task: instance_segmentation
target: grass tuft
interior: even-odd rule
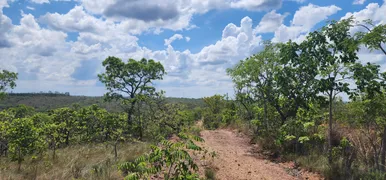
[[[214,169],[208,167],[206,168],[205,169],[205,179],[208,180],[215,180],[216,178],[216,173]]]

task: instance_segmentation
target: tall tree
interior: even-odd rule
[[[136,104],[140,102],[144,97],[149,97],[155,95],[155,88],[153,85],[153,80],[161,80],[165,73],[164,67],[160,62],[156,62],[153,60],[141,59],[139,62],[133,59],[129,59],[127,63],[123,62],[121,59],[114,57],[109,57],[103,61],[103,65],[106,71],[103,73],[98,75],[100,81],[105,84],[108,91],[105,95],[106,100],[113,100],[113,99],[121,101],[128,116],[127,123],[129,128],[133,128],[133,117],[135,109]]]
[[[367,32],[359,32],[355,35],[360,38],[361,42],[368,48],[371,50],[381,50],[386,56],[386,51],[384,47],[382,45],[386,43],[386,24],[384,24],[374,25],[373,21],[371,20],[367,20],[362,23],[357,24],[366,29]]]
[[[4,97],[5,93],[9,87],[10,88],[13,89],[16,85],[15,81],[17,80],[17,75],[19,74],[5,70],[4,69],[1,73],[0,71],[0,99]]]
[[[386,159],[386,109],[386,94],[385,90],[386,84],[386,72],[380,73],[380,66],[375,64],[368,63],[365,65],[358,63],[351,68],[354,73],[354,79],[356,83],[358,91],[362,96],[362,103],[364,107],[364,111],[366,116],[361,120],[361,124],[367,125],[371,123],[371,130],[375,130],[379,134],[381,138],[381,145],[380,153],[378,153],[376,148],[373,147],[374,151],[375,160],[376,167],[380,170],[385,171]],[[380,155],[380,166],[378,160],[378,155]]]
[[[245,60],[240,61],[236,66],[232,68],[227,70],[228,75],[230,75],[232,79],[235,84],[235,88],[237,91],[236,97],[245,108],[248,112],[248,118],[252,118],[251,111],[251,107],[247,104],[251,104],[257,103],[263,106],[264,110],[263,120],[266,124],[268,121],[267,116],[268,96],[273,97],[275,93],[274,88],[274,73],[278,72],[278,64],[279,60],[277,50],[277,46],[269,42],[266,42],[264,50],[250,57]],[[279,114],[283,115],[282,111],[279,107]]]
[[[266,126],[268,122],[267,113],[269,105],[274,108],[280,116],[281,121],[279,125],[283,125],[288,118],[295,117],[299,108],[307,108],[309,102],[315,100],[317,96],[316,85],[317,81],[314,79],[317,75],[317,64],[315,59],[311,59],[303,52],[307,50],[309,44],[306,43],[298,44],[294,42],[287,42],[289,43],[275,45],[267,42],[264,50],[237,64],[233,69],[229,69],[228,73],[232,78],[239,93],[245,99],[251,99],[264,108],[263,118]]]
[[[310,59],[314,59],[318,60],[319,82],[319,91],[327,96],[329,104],[329,128],[328,132],[329,146],[329,162],[332,163],[332,147],[333,109],[333,102],[337,94],[343,92],[350,93],[349,83],[346,81],[349,77],[349,68],[358,60],[357,53],[359,49],[357,40],[349,34],[349,30],[352,26],[352,18],[339,21],[333,21],[328,25],[322,28],[321,30],[310,33],[308,37],[308,48],[307,53]]]

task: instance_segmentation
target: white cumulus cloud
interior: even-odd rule
[[[285,17],[288,16],[288,13],[287,13],[283,15],[275,12],[277,11],[274,10],[264,15],[259,24],[255,29],[256,32],[258,33],[262,33],[275,32],[277,28],[279,28],[283,22]]]
[[[366,0],[354,0],[353,3],[355,5],[360,5],[364,4]]]
[[[245,9],[253,11],[259,11],[276,9],[280,8],[282,4],[282,0],[235,0],[237,1],[232,1],[230,6],[233,8],[238,8]]]
[[[323,21],[328,19],[328,17],[338,12],[341,8],[334,5],[326,6],[319,6],[311,4],[306,5],[308,6],[304,6],[295,12],[291,25],[289,26],[282,24],[275,32],[274,38],[272,40],[275,42],[284,42],[290,40],[298,41],[302,41],[307,33],[310,32],[315,25]]]
[[[183,36],[180,34],[174,34],[173,36],[168,39],[163,40],[165,41],[164,45],[168,46],[171,45],[172,42],[178,39],[181,40],[179,39],[183,39]]]
[[[292,23],[292,25],[297,26],[301,26],[307,29],[311,29],[313,26],[322,21],[328,19],[329,16],[334,14],[341,10],[341,8],[334,5],[326,6],[319,6],[311,4],[309,4],[309,5],[301,7],[294,15]]]

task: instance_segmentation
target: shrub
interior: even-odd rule
[[[206,180],[215,180],[216,178],[216,172],[211,168],[205,168],[205,176]]]

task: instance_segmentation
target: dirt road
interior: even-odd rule
[[[217,156],[211,165],[217,170],[216,175],[216,179],[227,180],[253,180],[266,179],[270,180],[293,179],[320,179],[319,175],[299,171],[292,169],[289,165],[273,163],[258,154],[251,153],[252,148],[254,148],[249,142],[249,138],[234,131],[230,130],[221,129],[219,130],[205,130],[200,133],[205,141],[203,144],[208,150],[217,152]]]

